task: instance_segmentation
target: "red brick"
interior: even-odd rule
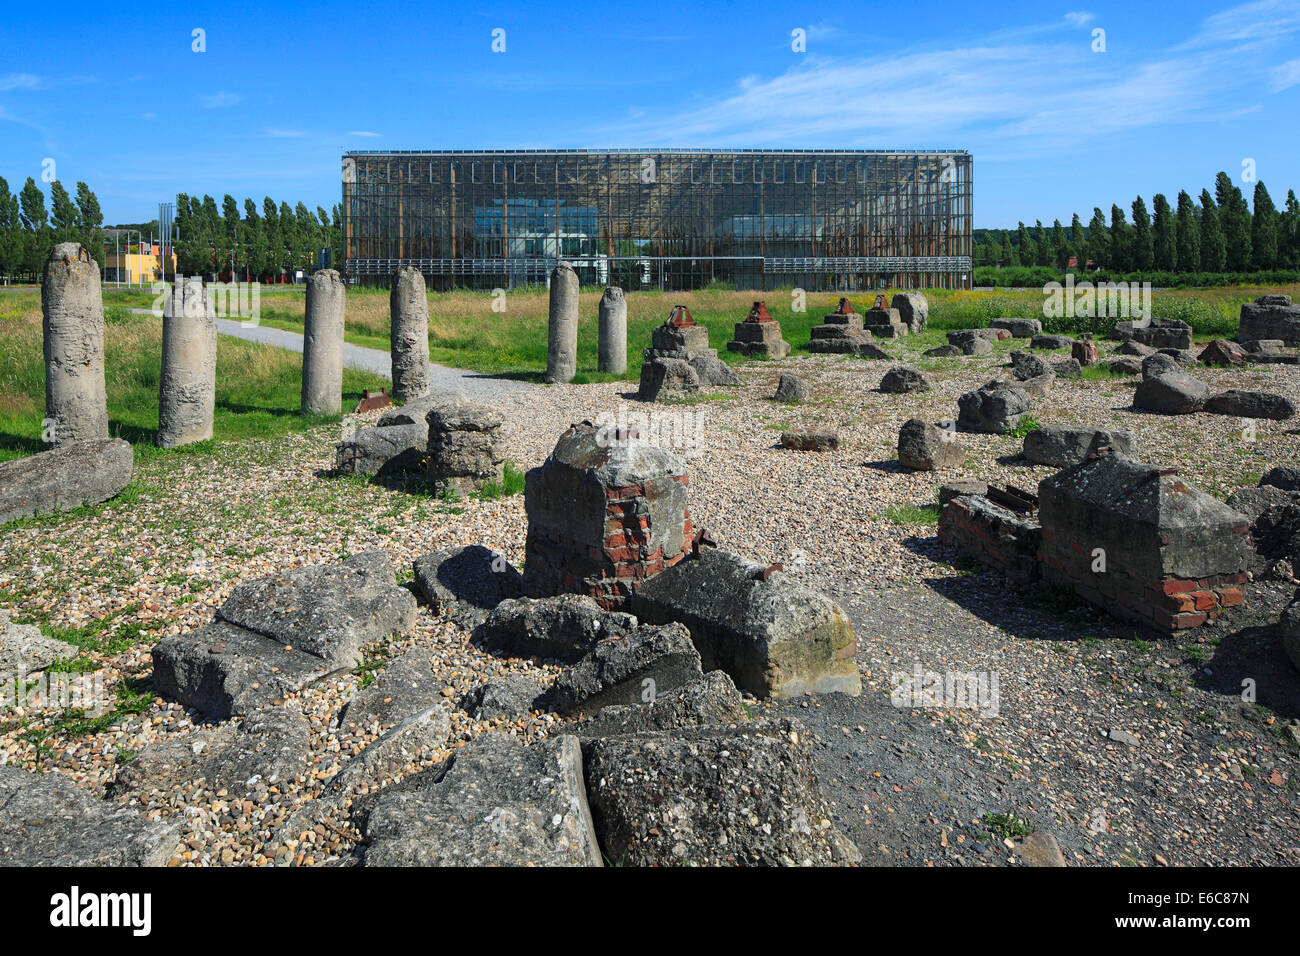
[[[1219,591],[1219,602],[1222,607],[1228,607],[1241,605],[1245,603],[1244,595],[1240,589],[1235,587],[1224,588]]]
[[[1195,609],[1199,611],[1206,611],[1215,608],[1218,603],[1213,592],[1207,591],[1197,591],[1192,594],[1195,602]]]

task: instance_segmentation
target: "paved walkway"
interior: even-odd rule
[[[430,363],[430,391],[435,394],[460,394],[472,400],[491,403],[509,397],[517,397],[544,387],[537,384],[507,379]],[[301,353],[303,348],[303,334],[271,327],[246,324],[242,321],[218,318],[217,323],[219,333],[253,342],[270,345]],[[345,367],[370,372],[391,380],[391,357],[388,351],[360,346],[344,342],[343,359]],[[141,314],[150,314],[150,310],[137,308],[130,311]]]

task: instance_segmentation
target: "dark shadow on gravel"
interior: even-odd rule
[[[865,461],[861,463],[861,467],[867,468],[889,474],[895,474],[912,473],[902,466],[898,459],[890,459],[875,461]]]

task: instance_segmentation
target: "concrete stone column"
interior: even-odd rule
[[[303,355],[302,399],[301,410],[303,414],[337,415],[341,413],[344,333],[346,301],[346,285],[337,270],[329,269],[315,271],[307,281]]]
[[[622,289],[615,286],[606,289],[599,304],[598,323],[598,371],[622,375],[627,369],[626,352],[627,318],[626,300]]]
[[[46,418],[54,423],[46,429],[46,439],[53,445],[108,437],[104,358],[104,325],[99,266],[79,243],[69,242],[55,245],[44,268],[42,284],[43,337],[46,368]]]
[[[405,403],[427,393],[429,386],[428,310],[425,281],[421,272],[413,266],[405,266],[399,269],[394,279],[390,297],[390,342],[394,399]]]
[[[214,304],[209,298],[201,278],[181,276],[177,281],[164,307],[159,412],[158,445],[166,449],[212,438],[215,397],[217,327]]]
[[[572,380],[576,372],[576,362],[579,296],[579,282],[575,271],[569,262],[560,261],[551,274],[549,295],[548,362],[545,379],[546,383],[566,383]]]

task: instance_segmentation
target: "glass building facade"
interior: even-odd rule
[[[365,284],[385,284],[400,265],[417,265],[434,288],[460,286],[491,288],[545,282],[558,257],[572,262],[584,284],[620,284],[624,289],[687,289],[718,281],[746,290],[797,286],[810,289],[963,288],[972,283],[972,161],[963,151],[570,150],[458,151],[347,152],[343,157],[344,273]]]

